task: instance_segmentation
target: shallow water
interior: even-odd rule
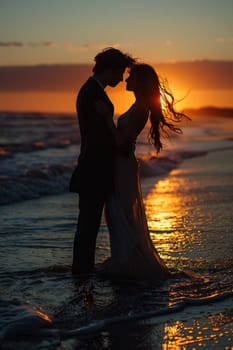
[[[80,137],[76,115],[28,113],[8,113],[0,112],[1,133],[0,138],[0,205],[8,204],[41,197],[45,195],[61,194],[67,191],[70,177],[78,157],[80,146]],[[145,128],[138,139],[136,150],[137,156],[140,160],[142,177],[149,176],[167,175],[172,169],[176,168],[183,159],[196,156],[210,150],[231,147],[232,143],[233,118],[212,118],[211,122],[201,126],[194,122],[187,122],[182,127],[184,133],[169,140],[164,139],[164,150],[158,159],[154,148],[147,143],[148,128]]]
[[[178,153],[177,149],[190,156],[192,151],[202,149],[202,156],[179,161],[169,175],[163,171],[160,176],[143,178],[142,183],[143,194],[151,237],[160,254],[172,271],[184,270],[192,273],[192,278],[177,278],[161,284],[149,281],[113,280],[94,274],[85,279],[72,277],[70,270],[73,240],[76,224],[78,198],[75,194],[67,193],[39,198],[1,206],[0,256],[1,260],[0,308],[1,316],[0,322],[1,330],[0,336],[2,349],[57,349],[193,349],[201,348],[230,349],[233,345],[233,293],[233,224],[232,211],[233,189],[233,166],[232,161],[233,151],[228,140],[216,139],[216,134],[205,141],[205,148],[201,148],[194,132],[194,141],[184,140],[183,145],[176,141],[176,162]],[[100,263],[110,254],[107,228],[103,218],[96,251],[96,263]],[[147,166],[151,165],[153,159],[147,162]],[[194,148],[189,147],[193,142]]]
[[[227,345],[232,344],[232,333],[229,325],[233,320],[232,306],[233,264],[232,259],[233,239],[231,210],[232,206],[232,164],[228,161],[232,158],[233,150],[210,153],[205,156],[185,161],[179,169],[173,171],[169,177],[149,178],[142,182],[148,221],[153,242],[171,270],[185,270],[197,273],[194,279],[178,279],[168,281],[161,285],[147,281],[108,280],[94,274],[85,280],[71,277],[70,269],[73,235],[76,223],[75,217],[77,198],[75,194],[68,194],[43,198],[11,205],[1,206],[2,230],[0,246],[2,268],[1,273],[1,324],[5,338],[4,344],[15,345],[7,337],[26,334],[27,339],[34,331],[33,339],[27,340],[23,339],[16,349],[26,349],[32,346],[46,349],[52,346],[57,349],[64,347],[68,349],[80,348],[87,349],[90,343],[93,349],[105,343],[115,348],[120,345],[117,338],[127,330],[129,339],[122,341],[126,345],[128,340],[136,348],[136,339],[142,334],[146,341],[140,339],[141,348],[152,348],[154,335],[158,344],[191,344],[190,333],[194,339],[200,338],[200,343],[219,340],[219,333],[212,328],[224,330],[220,338],[225,340]],[[98,241],[96,263],[103,261],[109,254],[107,229],[103,219]],[[219,172],[213,173],[210,164],[214,161],[221,162],[221,177],[223,181],[219,182]],[[51,328],[57,330],[39,337],[38,331],[41,327],[44,331]],[[38,326],[38,321],[41,317],[46,319],[42,325]],[[27,319],[30,319],[31,331],[27,328]],[[204,172],[203,164],[209,164]],[[50,326],[48,322],[49,317],[52,321]],[[38,314],[40,310],[45,316]],[[173,331],[174,339],[170,339]]]

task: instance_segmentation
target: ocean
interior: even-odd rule
[[[164,141],[164,149],[158,157],[147,141],[147,129],[139,136],[136,153],[139,160],[143,195],[151,238],[159,253],[173,272],[183,270],[193,273],[193,278],[175,278],[160,284],[146,280],[141,281],[104,278],[94,273],[85,278],[71,276],[72,247],[78,212],[78,195],[68,192],[69,179],[76,163],[80,144],[80,138],[76,116],[69,114],[0,112],[1,133],[0,140],[0,260],[1,264],[0,305],[0,348],[4,350],[69,349],[164,349],[233,349],[233,218],[232,214],[233,192],[233,115],[213,115],[211,111],[200,111],[182,125],[183,134]],[[108,230],[103,216],[98,237],[96,252],[96,264],[103,262],[110,254]]]

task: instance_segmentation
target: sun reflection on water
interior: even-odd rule
[[[168,177],[170,178],[159,180],[145,198],[145,206],[148,223],[152,241],[161,255],[162,257],[169,256],[169,261],[182,254],[188,248],[190,248],[190,240],[192,240],[192,235],[189,223],[188,209],[183,198],[183,193],[180,189],[185,187],[185,180],[182,178]]]
[[[212,228],[215,222],[212,215],[211,208],[206,201],[205,192],[200,190],[200,184],[196,184],[194,179],[187,177],[181,176],[174,170],[168,178],[158,180],[150,191],[145,197],[145,206],[148,224],[152,240],[161,257],[164,259],[168,267],[174,269],[195,269],[203,263],[205,267],[207,259],[211,260],[216,258],[216,250],[215,241],[217,242],[216,237]],[[190,318],[185,321],[180,319],[165,324],[163,330],[164,334],[163,338],[162,349],[166,350],[206,348],[219,345],[223,340],[226,345],[223,349],[228,350],[232,349],[228,344],[232,344],[233,333],[231,327],[232,315],[225,312],[207,316],[194,319]],[[197,289],[188,289],[187,297],[197,297],[202,296],[203,290],[197,281]],[[183,298],[182,293],[179,297],[179,289],[174,289],[169,292],[169,299],[168,306],[172,306],[172,300],[178,301],[180,297]],[[211,228],[206,234],[206,225]]]
[[[230,345],[232,340],[232,335],[233,335],[230,324],[227,323],[232,321],[232,316],[230,321],[225,314],[224,316],[224,322],[222,323],[223,329],[214,326],[221,314],[212,316],[210,316],[204,320],[203,319],[192,321],[188,321],[184,322],[177,319],[174,323],[169,324],[165,324],[164,331],[164,337],[162,347],[163,350],[173,350],[205,348],[214,347],[220,342],[220,339],[224,340],[225,344],[224,349],[227,350],[231,350],[233,349]],[[213,322],[212,317],[216,320]]]
[[[36,315],[40,318],[50,323],[52,323],[52,319],[46,314],[45,313],[38,310],[34,312],[36,313]]]

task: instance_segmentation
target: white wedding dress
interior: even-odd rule
[[[114,185],[114,193],[111,195],[106,204],[105,213],[110,235],[111,257],[102,264],[101,272],[108,275],[130,278],[162,280],[170,276],[170,272],[158,254],[150,238],[142,195],[139,174],[138,164],[133,149],[129,156],[118,155],[116,159],[116,163]],[[127,127],[127,134],[131,142],[135,141],[138,135],[145,125],[147,120],[147,115],[138,117],[134,106],[129,111],[119,117],[117,127],[119,131]]]

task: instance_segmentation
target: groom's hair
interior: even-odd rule
[[[96,74],[102,73],[105,69],[109,69],[109,68],[114,70],[123,68],[122,69],[133,66],[134,60],[130,55],[124,53],[117,49],[110,47],[111,48],[106,48],[95,56],[94,61],[95,59],[95,65],[92,71]]]

